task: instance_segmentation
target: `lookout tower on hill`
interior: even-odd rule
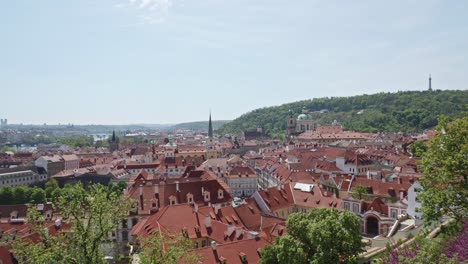
[[[432,91],[432,79],[430,74],[429,77],[429,86],[428,90],[431,91]]]

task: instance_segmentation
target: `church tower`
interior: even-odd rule
[[[211,116],[211,112],[210,111],[209,120],[208,131],[208,135],[209,139],[213,139],[213,129]]]
[[[208,139],[206,143],[206,154],[205,159],[217,158],[218,157],[218,153],[216,148],[215,143],[213,140],[213,128],[212,124],[211,111],[209,116],[208,133]]]
[[[112,153],[113,152],[119,149],[119,140],[117,137],[116,139],[115,130],[113,130],[111,141],[109,143],[109,149]]]
[[[293,114],[291,110],[289,110],[287,129],[287,131],[288,135],[289,135],[293,134],[296,130],[296,119]]]

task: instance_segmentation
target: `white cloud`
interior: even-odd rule
[[[140,14],[139,15],[142,23],[147,24],[152,24],[164,22],[168,15],[174,0],[128,0],[124,3],[120,3],[113,6],[115,7],[122,8],[127,7],[136,9]]]

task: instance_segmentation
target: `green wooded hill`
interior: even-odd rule
[[[437,116],[444,115],[455,118],[466,115],[468,107],[468,90],[436,90],[434,91],[406,91],[394,93],[381,93],[369,95],[363,95],[348,97],[333,97],[319,98],[289,103],[278,106],[267,107],[251,111],[222,126],[217,132],[221,134],[234,133],[254,129],[259,125],[263,125],[266,132],[273,137],[280,137],[285,133],[289,110],[297,117],[305,109],[309,111],[317,124],[329,125],[335,120],[341,123],[345,129],[364,132],[415,132],[434,127],[437,123]]]

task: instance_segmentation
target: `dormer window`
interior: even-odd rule
[[[224,194],[223,190],[218,190],[218,199],[223,199],[224,198]]]
[[[172,195],[169,197],[169,201],[170,205],[174,205],[177,204],[176,197]]]
[[[194,202],[194,199],[193,194],[189,193],[187,195],[187,202],[190,204]]]
[[[204,194],[204,200],[205,202],[209,202],[210,200],[210,193],[207,191],[205,191]]]
[[[10,219],[14,219],[18,218],[18,211],[14,211],[10,213]]]

